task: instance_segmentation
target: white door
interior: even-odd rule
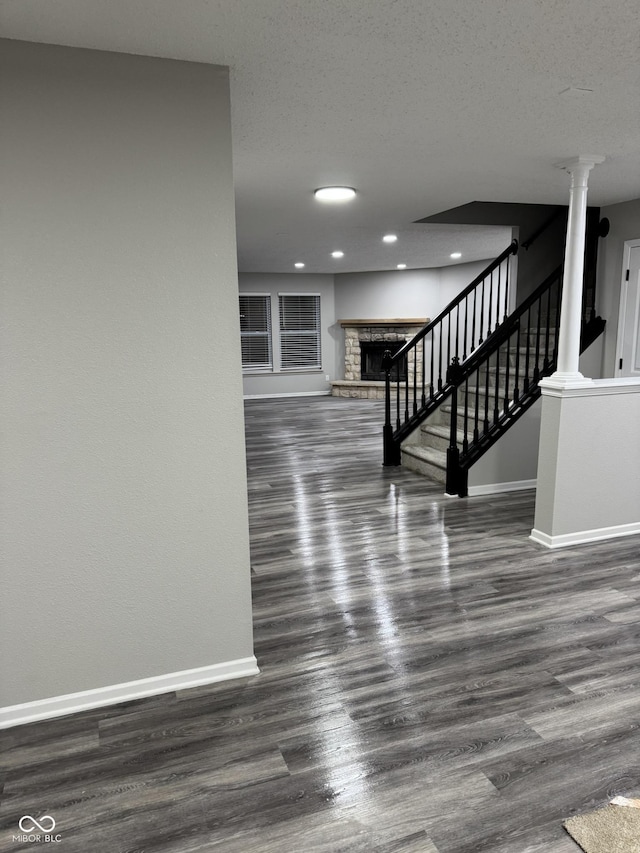
[[[626,242],[623,261],[623,275],[618,332],[618,341],[616,371],[615,375],[619,377],[635,377],[640,379],[640,240]]]

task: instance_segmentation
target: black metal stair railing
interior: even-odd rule
[[[452,386],[447,377],[447,371],[452,362],[463,362],[494,333],[508,317],[514,282],[510,273],[510,258],[519,251],[516,239],[440,313],[394,354],[386,351],[382,366],[385,371],[384,465],[400,465],[401,441],[433,411],[437,408],[452,391]]]
[[[555,372],[556,366],[563,269],[559,266],[518,308],[487,342],[462,363],[454,360],[449,370],[450,394],[450,441],[447,453],[447,470],[446,493],[466,497],[468,470],[540,396],[539,380]],[[581,351],[591,344],[604,329],[604,321],[585,312],[583,316]]]

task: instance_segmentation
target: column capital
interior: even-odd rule
[[[602,163],[606,159],[604,155],[586,154],[581,154],[556,163],[555,166],[571,173],[579,170],[590,171],[594,166]]]

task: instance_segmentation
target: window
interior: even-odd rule
[[[281,361],[281,369],[321,369],[320,329],[320,296],[312,294],[279,294]]]
[[[239,298],[240,304],[240,314],[242,365],[243,369],[256,370],[272,370],[271,313],[271,298],[269,294],[241,294]]]

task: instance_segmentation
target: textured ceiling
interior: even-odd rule
[[[419,219],[475,200],[566,204],[569,178],[553,164],[577,153],[603,154],[608,159],[591,174],[589,201],[598,205],[640,197],[640,18],[637,0],[308,0],[0,0],[2,34],[6,37],[230,65],[240,269],[251,271],[291,271],[294,260],[306,261],[306,271],[335,271],[332,249],[343,249],[342,270],[393,268],[401,260],[412,266],[440,266],[456,248],[469,260],[493,255],[503,236],[480,229],[410,224]],[[340,208],[321,206],[312,197],[313,188],[334,182],[358,188],[357,200]],[[381,246],[380,237],[390,230],[401,236],[395,247]]]

